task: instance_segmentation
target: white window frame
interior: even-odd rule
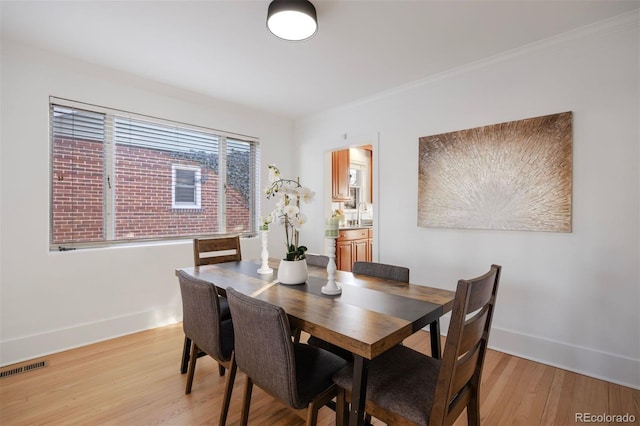
[[[172,164],[172,209],[201,209],[201,167],[176,164]],[[190,171],[194,172],[195,199],[194,203],[176,202],[176,194],[177,180],[176,175],[178,170]]]
[[[50,251],[62,251],[86,248],[106,247],[122,244],[145,244],[151,241],[180,240],[187,238],[208,237],[227,234],[229,227],[226,211],[227,169],[227,139],[248,144],[251,172],[248,204],[249,220],[243,230],[239,231],[241,236],[251,237],[257,235],[257,214],[259,210],[261,190],[260,185],[260,142],[257,137],[227,132],[223,131],[106,107],[50,96],[49,103],[51,114],[50,143],[53,150],[54,134],[65,130],[61,127],[56,127],[54,133],[53,114],[53,107],[71,108],[97,114],[104,114],[105,131],[96,136],[92,133],[82,134],[83,138],[91,138],[103,141],[105,154],[104,161],[103,235],[99,238],[88,240],[54,242],[54,209],[53,186],[60,177],[56,178],[51,173],[50,230]],[[206,132],[218,138],[218,191],[219,197],[216,201],[218,215],[217,230],[175,235],[145,237],[126,239],[115,236],[116,224],[114,197],[115,151],[116,141],[114,135],[115,121],[122,118],[157,123],[161,126],[169,125],[187,131]],[[171,190],[171,209],[176,210],[193,211],[197,209],[204,209],[202,202],[202,176],[208,173],[203,165],[181,164],[179,158],[176,163],[172,163]],[[175,203],[175,168],[196,170],[196,204],[186,203]],[[50,160],[50,166],[53,171],[53,155]],[[188,155],[184,159],[193,161]]]

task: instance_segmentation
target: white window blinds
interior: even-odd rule
[[[254,234],[256,220],[255,215],[258,193],[259,143],[255,138],[241,137],[227,133],[90,105],[53,99],[50,104],[52,185],[51,198],[51,247],[56,249],[155,239],[180,238],[227,233]]]

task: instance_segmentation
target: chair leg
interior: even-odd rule
[[[346,399],[346,393],[344,389],[338,388],[337,392],[336,403],[336,426],[346,426],[348,422],[348,413]]]
[[[466,409],[467,411],[467,422],[468,426],[480,426],[480,417],[479,400],[477,392],[472,391],[470,399]]]
[[[317,417],[319,408],[318,405],[312,403],[308,406],[307,411],[307,413],[306,426],[316,426],[317,422]]]
[[[337,397],[337,386],[332,385],[313,398],[310,402],[307,408],[307,413],[306,426],[316,426],[317,422],[318,413],[319,409],[331,402],[336,395]]]
[[[292,333],[293,341],[294,343],[298,343],[300,342],[301,334],[301,329],[296,329],[298,328],[291,330],[294,332]]]
[[[195,342],[192,342],[191,351],[191,355],[189,365],[187,381],[186,389],[185,394],[191,393],[192,384],[193,380],[196,363],[198,357],[197,355],[199,350]]]
[[[191,339],[189,338],[185,335],[184,342],[182,359],[181,360],[181,374],[185,374],[187,372],[190,355],[190,353]]]
[[[243,400],[243,406],[241,416],[241,426],[248,426],[248,421],[250,405],[253,383],[252,381],[247,375],[245,383],[245,390]]]
[[[222,364],[218,363],[219,373],[219,374],[221,377],[225,375],[226,368],[225,370],[225,368]]]
[[[232,353],[230,362],[229,373],[226,378],[224,398],[221,412],[220,417],[219,426],[225,426],[229,407],[233,389],[233,387],[237,369],[237,365],[235,361],[235,355],[236,354]]]

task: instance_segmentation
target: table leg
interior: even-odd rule
[[[349,426],[360,426],[364,425],[367,382],[367,378],[369,365],[369,360],[359,355],[354,354],[353,379],[352,384],[351,407],[349,421]]]
[[[439,319],[430,324],[430,329],[431,349],[432,357],[436,359],[441,359],[441,349],[440,332]]]

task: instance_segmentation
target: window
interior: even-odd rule
[[[51,249],[62,249],[146,240],[186,238],[227,233],[254,234],[258,198],[259,143],[257,139],[75,102],[52,98],[50,106],[51,138]]]
[[[349,170],[349,185],[355,187],[360,187],[361,173],[361,169],[359,168],[350,167]]]
[[[172,184],[173,192],[172,196],[173,204],[173,208],[201,208],[201,191],[200,187],[201,179],[201,175],[200,168],[196,167],[190,167],[178,165],[172,165]]]
[[[351,164],[349,170],[349,200],[345,202],[344,207],[346,209],[356,209],[360,202],[360,191],[362,176],[362,168],[357,165]]]

